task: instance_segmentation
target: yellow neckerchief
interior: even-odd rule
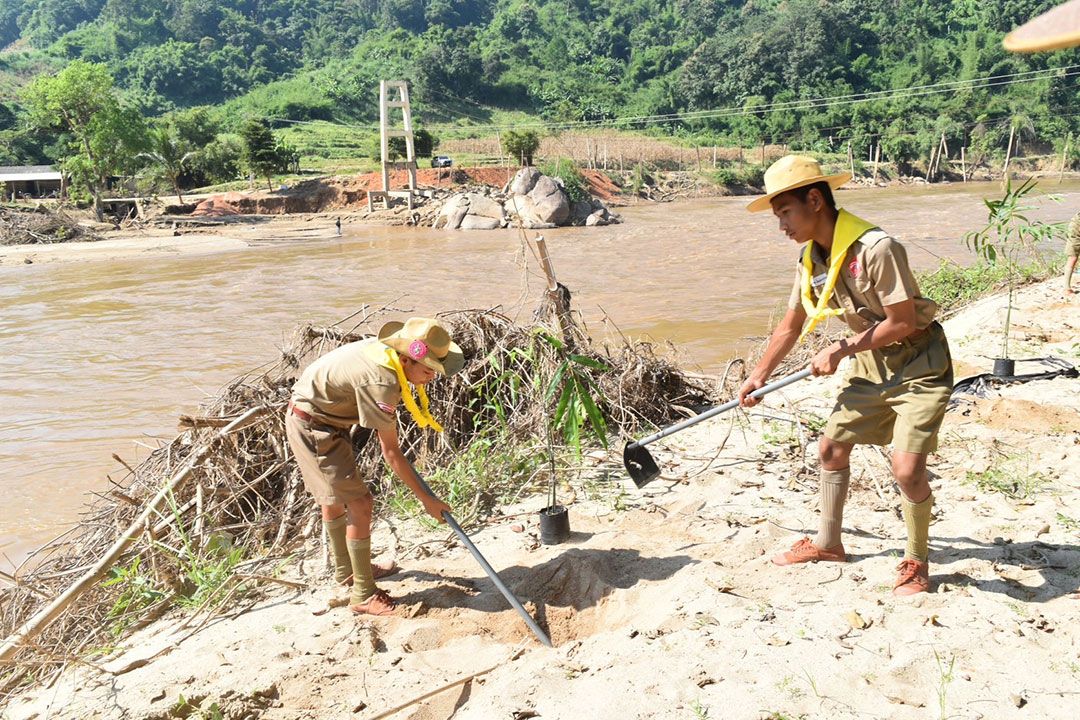
[[[868,231],[876,226],[853,215],[842,208],[838,214],[831,247],[827,278],[815,304],[812,298],[813,263],[812,258],[813,241],[807,244],[802,256],[802,265],[804,270],[802,278],[802,306],[810,320],[798,338],[801,343],[822,319],[843,315],[843,309],[834,309],[826,307],[834,290],[848,251],[853,244]]]
[[[443,428],[433,417],[429,411],[429,400],[423,385],[416,385],[416,392],[420,400],[419,407],[413,395],[412,388],[407,379],[397,351],[385,345],[385,356],[379,359],[381,364],[395,371],[401,391],[402,401],[412,417],[417,426],[421,428],[430,427],[437,432],[443,432]]]

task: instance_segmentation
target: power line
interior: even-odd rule
[[[681,120],[717,119],[753,115],[762,115],[783,110],[796,111],[827,108],[868,102],[910,98],[1026,83],[1049,79],[1070,77],[1080,74],[1080,65],[1070,65],[1065,67],[975,78],[970,80],[949,81],[905,88],[777,102],[747,107],[731,107],[697,111],[626,117],[597,120],[568,121],[557,123],[536,122],[532,123],[520,123],[509,126],[491,124],[483,127],[487,129],[500,129],[538,127],[556,130],[565,130],[621,124],[646,125]]]

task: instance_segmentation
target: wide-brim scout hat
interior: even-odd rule
[[[1068,48],[1080,44],[1080,0],[1071,0],[1036,17],[1005,36],[1003,43],[1005,49],[1015,52],[1032,52]]]
[[[464,363],[463,353],[458,345],[453,342],[449,333],[438,321],[429,318],[413,317],[403,323],[395,321],[387,322],[379,331],[378,338],[381,342],[397,351],[400,355],[408,357],[445,376],[453,375],[463,367]]]
[[[771,199],[787,191],[821,182],[827,182],[831,189],[835,190],[850,180],[852,176],[846,172],[833,175],[823,174],[820,164],[811,157],[796,155],[788,155],[773,163],[764,174],[765,189],[767,194],[749,203],[747,208],[751,213],[771,209]]]

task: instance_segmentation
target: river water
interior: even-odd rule
[[[300,240],[263,238],[242,249],[196,255],[160,256],[0,267],[0,495],[0,551],[14,561],[76,521],[87,492],[106,487],[106,474],[125,475],[112,452],[135,466],[160,439],[174,435],[177,415],[190,412],[234,376],[273,360],[292,330],[305,320],[328,325],[368,304],[401,307],[401,315],[496,306],[527,321],[543,290],[543,281],[530,255],[527,266],[519,234],[513,231],[442,232],[427,229],[345,226],[343,238],[334,237],[330,220],[324,235]],[[624,224],[600,228],[568,228],[544,232],[556,272],[596,338],[605,335],[605,316],[626,335],[674,342],[690,365],[714,371],[767,331],[770,318],[784,307],[798,252],[769,215],[745,212],[746,197],[622,208]],[[945,257],[971,263],[962,235],[986,221],[982,197],[1001,193],[996,183],[840,192],[839,202],[856,214],[877,223],[907,244],[913,266],[926,269]],[[1080,207],[1080,182],[1048,188],[1061,194],[1061,204],[1048,203],[1034,216],[1065,221]]]

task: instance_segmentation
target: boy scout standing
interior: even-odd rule
[[[747,206],[753,212],[771,208],[783,232],[803,247],[787,311],[772,335],[765,352],[737,394],[746,408],[759,402],[747,395],[761,386],[796,343],[828,316],[842,316],[854,334],[821,350],[810,363],[814,375],[833,375],[843,357],[855,359],[820,441],[820,519],[817,537],[800,539],[790,550],[772,558],[777,565],[825,561],[847,561],[841,538],[842,512],[849,485],[849,457],[854,444],[893,445],[892,472],[902,494],[902,514],[909,533],[904,558],[899,566],[893,594],[908,595],[929,590],[928,533],[933,499],[926,472],[927,454],[935,449],[953,382],[951,359],[943,328],[933,320],[938,308],[933,301],[921,297],[903,246],[879,228],[835,206],[831,191],[851,179],[848,173],[826,176],[813,158],[790,155],[775,162],[765,174],[766,195]]]
[[[373,500],[364,478],[359,477],[349,429],[358,425],[365,441],[377,433],[383,457],[397,477],[409,487],[432,517],[442,522],[442,513],[451,511],[448,505],[423,490],[412,467],[399,448],[395,407],[402,401],[419,426],[443,430],[430,414],[424,386],[438,374],[450,376],[463,366],[463,354],[442,325],[428,318],[410,318],[406,323],[390,322],[383,326],[377,337],[344,345],[319,358],[306,368],[294,386],[285,422],[288,441],[298,463],[305,486],[319,504],[334,556],[336,581],[351,585],[350,608],[356,614],[387,615],[393,612],[394,602],[374,581],[395,571],[393,564],[372,566],[370,537]],[[410,384],[415,387],[421,403],[416,402]]]

